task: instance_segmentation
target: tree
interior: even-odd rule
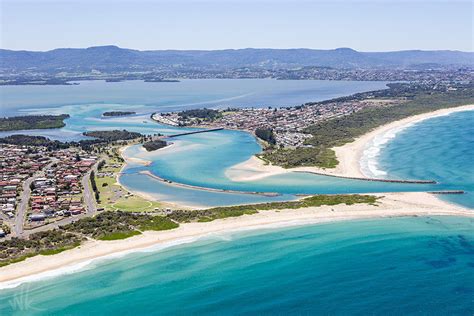
[[[257,128],[255,131],[255,135],[259,138],[267,142],[272,145],[275,145],[276,143],[276,139],[274,135],[273,130],[270,128]]]

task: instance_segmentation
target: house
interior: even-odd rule
[[[46,215],[41,213],[39,214],[33,214],[29,216],[29,219],[32,221],[44,221],[46,219]]]

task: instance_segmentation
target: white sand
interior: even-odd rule
[[[433,117],[440,116],[462,111],[474,110],[474,105],[467,105],[453,108],[445,109],[413,116],[384,125],[358,138],[353,142],[342,146],[333,148],[339,163],[336,168],[330,169],[326,169],[315,167],[302,167],[287,169],[277,166],[267,165],[260,159],[254,156],[249,159],[226,170],[226,176],[234,181],[251,181],[261,179],[267,177],[286,173],[294,171],[305,171],[344,177],[353,177],[362,178],[366,177],[361,170],[360,161],[364,151],[374,138],[387,132],[393,129],[400,128],[404,126],[414,124]]]
[[[134,145],[128,145],[120,148],[119,151],[120,154],[125,161],[127,163],[131,163],[140,164],[146,166],[150,165],[153,162],[148,160],[137,157],[131,157],[125,154],[126,150],[130,147],[135,145],[137,144],[132,144]],[[141,150],[146,150],[142,148],[144,147],[140,147],[143,149]]]
[[[52,256],[38,256],[29,258],[24,261],[0,268],[0,288],[11,287],[29,280],[71,272],[83,267],[94,260],[112,256],[116,257],[130,252],[142,250],[146,248],[189,242],[208,235],[221,234],[243,230],[280,227],[358,219],[409,216],[421,216],[444,215],[474,217],[474,211],[451,205],[438,199],[429,193],[385,193],[378,206],[374,206],[363,204],[314,207],[294,210],[262,211],[257,214],[223,219],[205,223],[187,223],[174,230],[155,232],[146,232],[141,235],[123,240],[113,241],[89,241],[80,247]]]

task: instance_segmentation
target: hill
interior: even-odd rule
[[[289,68],[311,66],[341,68],[414,68],[426,65],[432,67],[453,65],[458,66],[474,66],[474,53],[470,52],[450,51],[422,51],[418,50],[387,52],[359,52],[349,48],[341,48],[330,50],[298,49],[235,49],[206,51],[202,50],[165,50],[143,51],[120,48],[116,46],[101,46],[85,48],[62,48],[44,52],[0,50],[0,69],[4,71],[18,71],[31,70],[51,72],[68,71],[89,71],[93,70],[106,71],[155,70],[155,69],[172,68],[190,69],[194,68],[229,69],[245,67],[278,68]]]

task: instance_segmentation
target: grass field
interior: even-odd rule
[[[149,201],[137,195],[132,194],[124,189],[117,183],[116,178],[122,167],[123,163],[116,158],[107,157],[105,166],[96,174],[96,182],[100,195],[100,203],[98,203],[98,207],[103,208],[107,211],[115,211],[119,210],[127,212],[146,212],[155,211],[155,208],[161,208],[165,207],[162,203],[154,201]],[[101,177],[97,176],[100,174],[107,174],[107,176]]]

